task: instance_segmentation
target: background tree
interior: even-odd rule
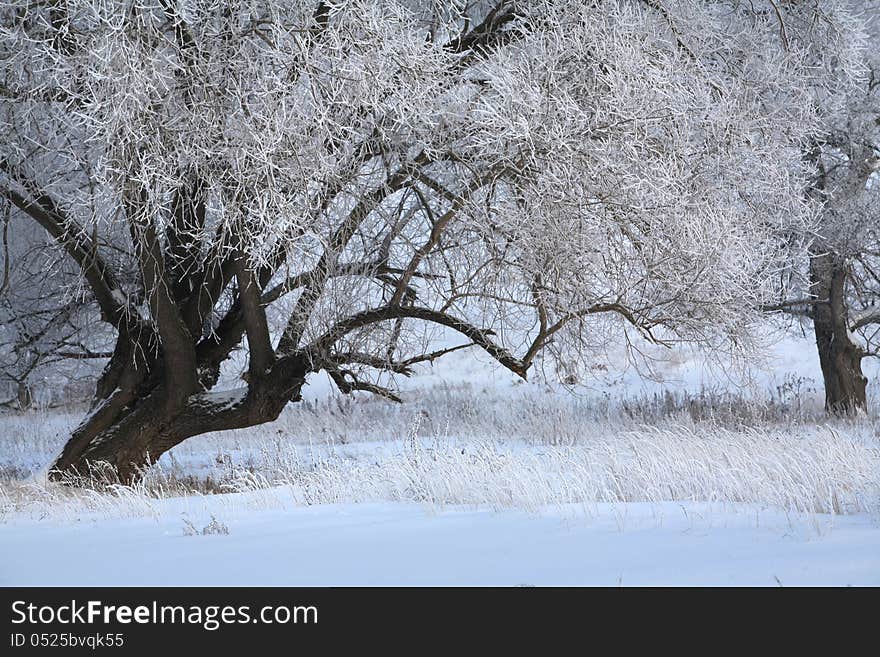
[[[449,3],[174,0],[69,0],[5,5],[0,11],[0,129],[8,136],[0,148],[0,192],[14,215],[40,225],[75,266],[88,299],[115,334],[114,352],[98,382],[92,411],[71,436],[55,465],[56,475],[106,464],[124,481],[190,435],[269,422],[299,396],[309,374],[324,369],[343,392],[364,391],[397,398],[369,372],[406,375],[415,364],[463,347],[479,348],[523,378],[540,355],[581,366],[612,337],[750,348],[751,325],[772,299],[814,210],[803,192],[811,168],[802,158],[803,142],[819,133],[821,117],[811,101],[818,86],[831,93],[849,84],[861,58],[860,24],[834,3],[603,1],[565,1]],[[226,388],[223,366],[246,341],[246,387]]]
[[[25,409],[38,402],[45,406],[69,402],[73,398],[87,398],[112,344],[113,335],[98,324],[94,306],[79,284],[79,269],[41,228],[18,213],[12,214],[8,205],[2,226],[2,258],[0,262],[0,389],[0,405],[15,409]]]
[[[866,388],[868,382],[861,369],[864,357],[880,355],[880,183],[877,173],[880,166],[880,4],[874,0],[853,3],[854,8],[863,12],[870,46],[865,50],[864,72],[859,83],[833,100],[820,95],[816,100],[826,117],[826,129],[822,135],[807,143],[806,158],[816,166],[807,193],[819,203],[818,225],[809,251],[807,284],[800,297],[783,304],[787,312],[808,317],[813,326],[824,383],[827,410],[833,414],[867,411]]]

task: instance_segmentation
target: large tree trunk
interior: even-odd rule
[[[859,345],[853,341],[849,328],[848,310],[845,295],[847,272],[846,265],[840,257],[829,253],[812,256],[811,263],[811,279],[813,295],[819,300],[813,311],[813,323],[824,382],[827,412],[835,414],[849,414],[867,411],[866,391],[867,379],[862,373],[861,362],[865,354]]]
[[[96,404],[89,415],[73,433],[50,471],[50,477],[55,480],[76,483],[81,477],[104,482],[129,484],[138,479],[145,468],[153,464],[166,452],[187,438],[215,431],[236,429],[262,424],[276,419],[286,404],[297,397],[305,379],[306,365],[298,359],[283,359],[260,379],[241,389],[219,392],[202,392],[189,396],[182,404],[168,403],[176,398],[159,385],[148,390],[149,384],[143,384],[137,389],[116,389],[112,395]],[[151,375],[148,380],[160,380],[165,377]]]

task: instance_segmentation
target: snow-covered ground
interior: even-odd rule
[[[215,458],[214,468],[195,458],[157,467],[139,487],[100,492],[52,486],[37,477],[0,489],[0,585],[653,585],[880,585],[880,444],[871,426],[801,427],[789,433],[767,429],[734,430],[700,425],[645,429],[590,437],[575,445],[541,445],[414,438],[402,441],[302,446],[265,443],[258,449]],[[235,492],[207,495],[186,492],[192,472],[215,477],[216,488]]]
[[[1,528],[4,557],[0,563],[0,585],[298,585],[594,585],[617,586],[652,585],[880,585],[880,526],[868,516],[790,515],[743,506],[723,508],[693,503],[601,505],[596,514],[582,515],[573,507],[554,508],[539,515],[455,508],[432,512],[420,505],[397,503],[328,505],[256,511],[225,521],[222,507],[214,517],[180,510],[180,500],[168,500],[167,512],[156,518],[87,522],[53,527],[32,523],[9,522]],[[212,524],[220,534],[191,534]]]
[[[75,410],[0,416],[0,547],[0,585],[407,585],[636,585],[641,584],[880,585],[880,426],[875,405],[868,419],[829,422],[821,413],[821,382],[812,345],[805,339],[781,342],[763,367],[732,377],[686,354],[673,354],[656,365],[663,382],[645,381],[630,370],[569,392],[552,385],[522,382],[461,352],[444,368],[426,368],[404,386],[405,405],[364,397],[334,396],[318,377],[303,403],[291,407],[272,425],[194,438],[171,450],[137,487],[100,491],[72,489],[46,483],[44,471],[80,414]],[[875,399],[877,371],[869,369]]]

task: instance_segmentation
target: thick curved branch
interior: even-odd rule
[[[334,343],[352,331],[374,323],[403,318],[418,319],[448,327],[464,335],[489,354],[502,365],[519,376],[525,379],[527,374],[527,365],[508,350],[491,340],[492,331],[479,328],[446,313],[426,308],[411,306],[386,306],[379,308],[365,311],[356,314],[335,324],[330,330],[306,347],[303,352],[309,355],[313,362],[321,363],[326,359],[330,349]]]
[[[9,187],[3,187],[0,191],[10,202],[45,229],[49,234],[77,264],[93,293],[101,311],[103,319],[118,328],[129,320],[124,305],[120,302],[121,294],[120,287],[115,275],[97,252],[97,247],[92,240],[85,236],[81,229],[59,211],[50,198],[45,194],[36,199],[28,198]],[[4,168],[0,162],[0,171]]]

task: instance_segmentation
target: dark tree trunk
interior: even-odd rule
[[[129,484],[138,479],[142,470],[153,464],[166,452],[187,438],[215,431],[235,429],[258,425],[275,420],[289,400],[296,399],[305,380],[306,366],[300,359],[280,359],[273,368],[257,381],[251,381],[247,388],[219,393],[202,392],[191,395],[181,403],[169,403],[176,397],[168,394],[161,384],[145,391],[149,384],[142,384],[139,389],[118,389],[109,397],[96,404],[89,415],[73,433],[50,471],[50,478],[59,481],[74,481],[81,477],[107,482]],[[151,381],[162,380],[162,376],[154,373],[146,378]]]
[[[31,408],[33,404],[33,400],[31,388],[26,382],[19,382],[17,388],[17,401],[20,410],[27,410]]]
[[[867,379],[862,373],[861,362],[865,352],[852,339],[849,329],[848,309],[845,296],[847,273],[846,263],[839,257],[829,252],[811,257],[811,279],[813,294],[819,301],[813,309],[813,321],[817,345],[824,382],[827,412],[835,414],[849,414],[867,411],[866,389]]]

